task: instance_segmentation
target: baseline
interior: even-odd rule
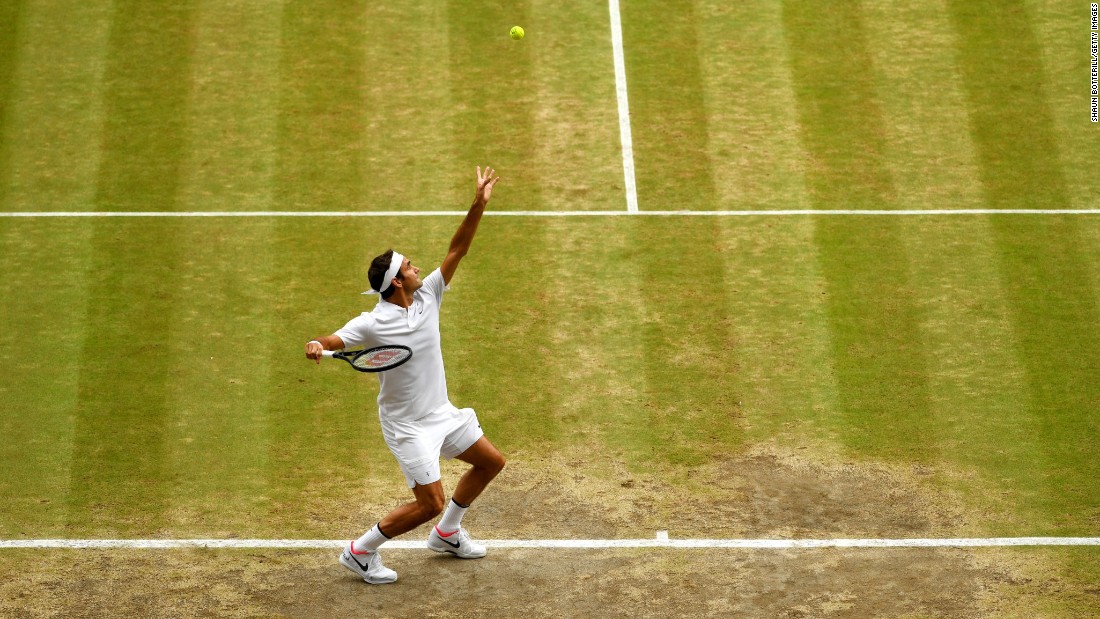
[[[950,216],[973,215],[1100,215],[1100,209],[931,209],[909,210],[836,210],[738,210],[704,211],[679,210],[640,211],[488,211],[483,214],[487,217],[617,217],[621,216],[694,217],[698,216],[731,217],[822,216]],[[56,211],[0,212],[0,217],[18,218],[83,217],[313,217],[463,217],[467,211],[191,211],[187,212],[141,211]]]
[[[514,548],[529,549],[552,548],[592,549],[625,548],[721,549],[804,549],[827,548],[898,548],[1080,546],[1100,546],[1100,537],[1035,537],[863,539],[670,539],[663,530],[653,539],[486,540],[478,542],[490,548]],[[178,549],[182,548],[277,549],[335,549],[347,544],[346,540],[266,539],[30,539],[26,540],[0,540],[0,549]],[[385,543],[385,549],[424,549],[424,541],[393,541]]]

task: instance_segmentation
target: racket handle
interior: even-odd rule
[[[331,358],[335,355],[334,354],[335,351],[327,350],[323,350],[322,353],[322,357],[327,358]]]

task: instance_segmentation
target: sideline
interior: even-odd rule
[[[618,112],[620,129],[626,202],[627,202],[627,212],[634,213],[638,212],[637,195],[633,155],[632,138],[627,91],[625,64],[625,58],[623,50],[623,38],[619,6],[618,0],[609,0],[609,8]]]

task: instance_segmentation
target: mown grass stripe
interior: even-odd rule
[[[790,448],[833,447],[832,411],[837,410],[837,384],[825,293],[826,285],[816,253],[814,220],[808,218],[764,219],[757,223],[740,219],[723,219],[726,230],[717,249],[724,256],[729,274],[726,291],[729,300],[737,354],[741,364],[735,380],[750,442],[788,444]]]
[[[697,210],[711,210],[717,206],[712,163],[707,154],[708,122],[700,54],[704,44],[700,43],[694,0],[674,0],[650,5],[658,8],[653,10],[642,4],[630,3],[623,6],[621,14],[624,33],[626,72],[631,91],[630,107],[639,209],[665,209],[673,203]]]
[[[67,501],[69,528],[74,531],[157,530],[172,489],[167,472],[164,443],[169,416],[167,386],[171,364],[165,363],[166,340],[178,301],[172,291],[173,271],[182,250],[170,227],[155,225],[150,220],[131,220],[120,227],[98,219],[91,236],[84,335],[79,362],[81,370],[74,424],[73,452]],[[104,84],[108,119],[103,140],[104,155],[97,186],[98,204],[176,203],[183,158],[194,14],[191,5],[179,4],[167,9],[138,2],[121,2],[115,5]],[[141,256],[142,268],[131,268]],[[149,61],[152,70],[136,60]]]
[[[310,338],[331,333],[360,311],[361,297],[328,295],[329,291],[364,285],[369,240],[381,237],[357,226],[334,227],[325,220],[278,220],[271,230],[271,246],[299,249],[274,252],[270,271],[277,298],[271,301],[264,319],[271,327],[256,344],[269,365],[272,390],[264,400],[257,402],[269,430],[269,442],[265,447],[266,503],[277,512],[262,525],[272,530],[286,520],[301,522],[307,536],[317,529],[315,513],[343,514],[348,505],[345,490],[364,477],[380,474],[371,467],[379,458],[365,458],[361,450],[369,434],[372,385],[367,381],[338,380],[306,365],[302,347]],[[282,7],[279,59],[280,86],[277,112],[276,165],[272,184],[275,207],[291,204],[307,211],[360,204],[368,180],[369,110],[366,90],[370,79],[368,45],[363,35],[368,13],[367,1],[317,3],[289,0]],[[338,242],[350,241],[354,249],[350,254],[337,250]]]
[[[1033,435],[1031,457],[1002,468],[1003,477],[1020,480],[1021,508],[1036,509],[1055,526],[1068,533],[1080,530],[1079,521],[1100,516],[1100,498],[1093,485],[1080,480],[1100,478],[1100,463],[1095,456],[1095,437],[1100,431],[1100,419],[1094,414],[1100,405],[1100,385],[1094,373],[1100,362],[1100,308],[1087,264],[1090,249],[1074,218],[1054,218],[1029,221],[990,217],[998,249],[1003,290],[1011,308],[1019,363],[1027,370],[1028,408]],[[1041,53],[1033,17],[1024,4],[950,2],[960,66],[969,101],[972,134],[979,153],[986,204],[992,208],[1067,207],[1071,204],[1051,111],[1048,104]],[[1002,63],[1006,53],[1015,59],[1011,68]]]
[[[446,3],[389,3],[369,2],[361,25],[365,56],[364,106],[366,111],[364,164],[368,177],[360,200],[362,205],[406,209],[448,198],[459,171],[452,152],[455,102],[451,98],[449,24]],[[467,171],[463,169],[461,176],[465,179]],[[476,163],[469,161],[470,170]]]
[[[78,402],[80,365],[69,361],[78,358],[86,325],[81,321],[87,298],[88,240],[93,232],[88,225],[73,225],[74,220],[52,220],[53,225],[27,227],[12,225],[13,220],[0,221],[0,269],[4,274],[0,281],[0,409],[0,492],[4,499],[0,515],[0,532],[14,533],[31,530],[65,533],[65,497],[69,482],[74,410]],[[27,355],[25,342],[40,342],[51,351],[49,355]]]
[[[246,530],[268,514],[267,475],[269,436],[265,405],[274,390],[267,346],[239,346],[240,338],[272,331],[270,300],[278,295],[273,271],[273,231],[279,220],[263,219],[236,221],[194,218],[175,228],[179,245],[189,248],[175,270],[173,288],[186,298],[176,312],[168,333],[168,424],[165,453],[175,483],[166,518],[167,530],[204,530],[206,535],[222,536]],[[179,197],[180,206],[191,210],[206,202],[224,208],[249,205],[253,208],[272,208],[276,157],[281,7],[278,3],[223,2],[203,4],[196,18],[196,42],[189,98],[191,118]]]
[[[728,303],[731,349],[738,371],[723,379],[731,396],[725,407],[739,410],[747,443],[786,444],[793,449],[829,443],[822,412],[836,410],[836,391],[822,279],[814,242],[816,224],[806,177],[807,160],[799,134],[799,118],[780,3],[734,3],[717,0],[696,0],[694,16],[699,34],[699,53],[707,122],[706,149],[713,169],[717,212],[722,227],[712,251],[722,256],[727,276],[721,288]],[[740,213],[783,212],[778,218],[744,218]],[[680,225],[696,214],[670,215],[668,225]],[[713,502],[723,501],[722,493],[710,488]]]
[[[985,194],[985,208],[1033,208],[1065,209],[1070,207],[1054,123],[1046,89],[1040,48],[1032,16],[1023,2],[962,2],[951,0],[947,5],[955,36],[959,69],[969,105],[970,130],[977,152]],[[1020,63],[1010,68],[1002,63],[1005,53],[1011,53]]]
[[[852,450],[865,456],[907,458],[929,455],[937,449],[936,438],[925,436],[930,414],[926,381],[928,364],[921,346],[919,307],[908,271],[909,258],[897,219],[879,218],[872,221],[824,218],[816,222],[815,240],[824,278],[838,392],[838,407],[834,428]],[[794,2],[784,4],[784,21],[790,52],[792,75],[801,113],[801,133],[805,149],[813,162],[806,174],[813,201],[827,209],[829,204],[876,205],[893,203],[894,189],[890,174],[883,164],[885,123],[872,80],[874,76],[859,5],[843,4],[827,12],[807,12]],[[918,435],[926,437],[918,444],[911,439]]]
[[[519,43],[507,37],[508,28],[519,23],[528,23],[531,16],[530,2],[511,2],[505,16],[471,9],[469,3],[462,0],[451,0],[446,3],[447,43],[449,47],[447,77],[452,108],[450,156],[452,162],[461,162],[461,168],[449,176],[451,183],[449,198],[456,200],[456,207],[465,208],[473,198],[470,182],[475,166],[492,166],[504,179],[494,199],[496,208],[504,208],[500,195],[509,195],[508,202],[530,208],[546,208],[541,187],[548,183],[538,158],[540,150],[535,129],[535,117],[543,103],[539,101],[534,72],[535,61],[529,38]],[[440,174],[439,169],[427,169],[423,173]]]
[[[365,1],[316,3],[299,0],[288,0],[283,4],[279,60],[280,88],[277,153],[277,174],[285,182],[277,183],[276,204],[293,204],[301,210],[331,209],[335,205],[345,206],[359,204],[367,181],[365,129],[369,112],[365,105],[365,87],[367,76],[365,44],[362,33],[367,8]]]
[[[1059,158],[1070,204],[1075,207],[1087,207],[1100,203],[1100,183],[1096,182],[1096,170],[1100,168],[1100,142],[1097,138],[1100,125],[1091,122],[1090,80],[1091,76],[1091,51],[1090,47],[1091,3],[1060,2],[1047,0],[1028,0],[1027,4],[1041,55],[1044,88],[1053,123],[1054,137],[1059,148]]]
[[[921,318],[922,346],[926,347],[929,406],[936,414],[928,420],[928,433],[936,438],[942,450],[937,458],[920,461],[927,485],[946,485],[960,496],[978,501],[981,514],[956,533],[979,531],[986,534],[1019,530],[1012,517],[1017,508],[1008,500],[1007,486],[996,476],[961,475],[953,471],[996,468],[996,463],[1015,451],[1018,436],[1028,433],[1018,403],[1027,391],[1018,383],[1023,371],[1017,363],[1007,305],[1000,291],[995,244],[988,218],[905,218],[900,220],[902,240],[911,259],[910,275]],[[957,65],[952,26],[943,3],[869,4],[863,4],[866,31],[875,74],[875,85],[885,117],[886,165],[897,189],[896,205],[915,209],[931,204],[949,204],[957,208],[983,207],[978,159],[968,126],[968,104]]]
[[[724,227],[717,219],[698,219],[665,229],[648,218],[629,221],[630,260],[635,265],[641,297],[639,323],[634,333],[643,383],[627,415],[607,428],[607,441],[624,452],[625,463],[647,462],[662,478],[681,479],[686,468],[709,463],[716,457],[740,450],[745,438],[738,401],[737,356],[728,298],[723,292],[730,286],[724,256],[716,249],[723,241]],[[701,39],[693,0],[663,4],[658,12],[638,3],[621,6],[638,199],[640,214],[677,205],[703,211],[718,208],[712,165],[706,146],[709,140]]]
[[[0,105],[7,105],[7,129],[0,142],[0,147],[10,163],[8,175],[0,181],[0,192],[7,191],[6,203],[0,199],[0,207],[10,211],[63,209],[67,205],[79,204],[85,210],[96,208],[94,196],[101,154],[105,103],[101,95],[110,19],[110,8],[72,0],[27,6],[23,18],[17,77],[18,88],[8,94],[6,104],[0,94]]]
[[[266,520],[269,503],[271,427],[266,407],[279,391],[273,377],[272,349],[291,348],[290,344],[269,341],[264,335],[277,331],[270,301],[279,296],[282,283],[274,272],[271,222],[253,220],[229,230],[213,220],[193,220],[173,232],[176,241],[190,250],[176,261],[171,286],[180,299],[166,328],[163,363],[166,367],[165,465],[173,481],[164,530],[202,532],[206,535],[226,536],[255,528],[257,520]]]
[[[633,257],[639,263],[644,313],[634,335],[640,345],[645,382],[640,404],[631,412],[634,417],[614,426],[613,440],[629,448],[627,460],[646,470],[655,464],[678,470],[701,464],[718,455],[739,451],[744,442],[739,392],[739,360],[728,294],[732,279],[721,249],[725,230],[718,219],[700,219],[655,233],[652,219],[632,220],[631,238],[635,247],[645,248],[644,254]]]
[[[550,281],[554,276],[552,255],[559,241],[551,228],[530,220],[506,226],[483,220],[468,256],[464,259],[444,311],[442,327],[449,386],[462,405],[478,410],[489,438],[509,456],[509,450],[556,442],[561,432],[560,399],[567,386],[537,379],[545,370],[545,357],[553,347],[554,299],[533,292],[533,283]],[[551,184],[536,133],[536,115],[543,114],[537,94],[534,55],[530,45],[540,34],[530,21],[533,15],[529,1],[511,4],[506,15],[488,17],[460,0],[447,2],[450,97],[455,106],[451,157],[470,166],[454,176],[452,194],[459,209],[465,209],[473,198],[475,166],[492,166],[503,176],[487,212],[499,212],[495,206],[508,202],[543,208],[549,199],[542,188]],[[422,264],[439,264],[465,210],[460,210],[452,222],[434,222],[432,235],[422,234],[426,249],[418,253]],[[518,43],[507,37],[509,27],[524,23],[531,32],[530,38]],[[495,333],[491,363],[484,365],[486,340],[484,333]]]
[[[538,296],[546,300],[550,338],[544,354],[538,355],[547,361],[538,382],[561,392],[554,410],[545,412],[560,422],[559,446],[551,452],[539,445],[532,445],[531,460],[566,458],[574,469],[583,469],[586,477],[621,479],[625,451],[646,451],[650,438],[645,430],[632,437],[630,432],[642,426],[641,406],[646,388],[645,378],[646,356],[636,328],[645,320],[645,308],[636,292],[642,288],[640,249],[636,246],[631,219],[615,219],[608,225],[573,226],[571,222],[555,219],[533,224],[550,227],[553,245],[546,258],[551,266]],[[570,523],[571,530],[584,530],[584,521]],[[622,508],[611,499],[608,512]],[[499,225],[514,227],[509,220]]]
[[[884,118],[884,161],[897,192],[892,207],[918,209],[933,205],[949,205],[953,209],[984,208],[976,153],[969,129],[966,98],[956,61],[953,29],[944,4],[937,2],[922,3],[869,3],[864,6],[865,27],[877,94]]]
[[[700,61],[704,87],[702,95],[706,105],[707,139],[705,146],[713,168],[717,202],[714,207],[726,210],[807,209],[811,206],[805,184],[806,162],[799,139],[797,106],[789,69],[788,51],[782,24],[782,6],[778,3],[743,3],[718,0],[697,0],[695,16],[700,37]]]
[[[186,143],[191,72],[190,61],[194,46],[194,3],[180,3],[165,11],[159,11],[146,3],[124,0],[114,5],[104,86],[106,90],[102,164],[97,181],[96,210],[138,209],[153,204],[175,206],[181,180],[181,166]]]
[[[0,285],[0,348],[8,352],[0,355],[0,410],[11,411],[1,423],[0,494],[7,498],[0,520],[1,530],[16,531],[28,529],[64,531],[74,425],[80,375],[79,364],[49,362],[21,353],[24,341],[49,342],[51,354],[63,359],[78,359],[87,325],[80,320],[86,312],[90,243],[95,228],[78,219],[57,218],[31,226],[20,225],[17,218],[0,220],[0,270],[5,274]],[[31,202],[51,209],[61,204],[92,204],[100,155],[103,115],[101,80],[110,18],[109,10],[79,2],[24,5],[19,19],[18,66],[12,77],[17,83],[5,96],[7,130],[0,138],[0,148],[10,163],[8,176],[0,175],[9,208],[23,209]],[[17,43],[5,35],[0,45]],[[15,26],[3,17],[3,27]]]
[[[468,256],[464,259],[452,283],[453,292],[448,294],[441,325],[449,387],[457,404],[477,409],[488,438],[506,453],[514,448],[536,450],[542,445],[558,443],[563,429],[562,400],[576,385],[547,379],[559,351],[557,311],[560,300],[542,290],[558,277],[555,267],[563,240],[553,226],[522,220],[505,222],[483,222]],[[426,250],[418,253],[425,265],[439,264],[457,223],[438,222],[424,233]]]
[[[10,137],[13,127],[9,127],[11,112],[10,108],[16,89],[16,80],[20,39],[19,34],[24,2],[20,0],[10,0],[0,4],[0,207],[6,206],[10,171]]]
[[[531,52],[533,84],[517,86],[532,89],[534,96],[533,129],[537,137],[534,141],[533,173],[539,179],[542,210],[604,210],[625,211],[623,154],[615,97],[616,85],[612,51],[607,36],[593,36],[608,29],[608,8],[606,4],[594,3],[534,3],[531,7],[526,38],[502,49],[504,53]],[[528,188],[513,183],[513,170],[501,166],[505,184],[493,210],[529,209],[533,207],[523,197]]]
[[[67,501],[69,525],[74,530],[156,530],[171,489],[165,457],[165,439],[170,412],[167,392],[171,364],[166,361],[166,338],[178,299],[164,288],[175,279],[172,272],[180,256],[172,229],[135,222],[125,227],[97,226],[92,239],[93,251],[89,259],[87,312],[80,320],[86,327],[79,361],[81,370],[75,411],[73,449]],[[140,268],[117,268],[123,264],[134,265],[139,254],[144,262]],[[117,294],[119,290],[144,291],[134,296]]]
[[[278,108],[280,93],[280,50],[282,3],[275,0],[259,4],[245,0],[233,0],[225,2],[203,3],[195,24],[195,47],[188,93],[190,102],[186,152],[179,204],[180,210],[268,210],[274,208],[272,180],[277,162]]]

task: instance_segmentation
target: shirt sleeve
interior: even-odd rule
[[[441,270],[437,268],[428,277],[423,280],[423,289],[440,303],[444,292],[449,290],[450,286],[446,285]]]
[[[333,334],[337,336],[342,340],[346,348],[350,348],[364,346],[370,337],[374,321],[368,314],[363,314],[352,319],[343,327]]]

